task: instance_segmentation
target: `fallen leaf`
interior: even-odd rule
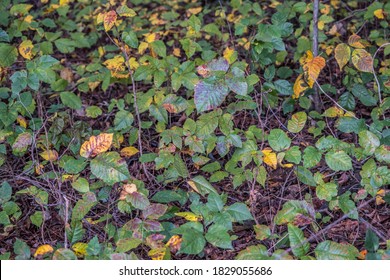
[[[54,250],[52,246],[47,244],[43,245],[40,245],[35,252],[34,255],[35,259],[38,256],[44,255],[50,253],[52,253]]]

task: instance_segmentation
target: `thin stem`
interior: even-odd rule
[[[319,4],[319,0],[314,0],[313,7],[313,40],[312,49],[314,57],[318,56],[318,24]],[[314,85],[314,92],[313,99],[315,110],[320,113],[321,107],[321,103],[319,97],[318,87]]]

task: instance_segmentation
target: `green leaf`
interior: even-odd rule
[[[353,246],[349,244],[341,244],[331,241],[327,240],[318,244],[315,250],[314,251],[317,259],[320,260],[355,260],[359,253],[359,251]]]
[[[290,96],[292,95],[293,91],[291,84],[286,80],[278,80],[274,82],[275,89],[281,94],[283,95]]]
[[[182,234],[182,242],[180,248],[179,253],[190,254],[198,254],[202,252],[206,243],[206,241],[203,235],[204,230],[202,224],[198,222],[189,222],[177,228],[172,230],[172,233],[177,234]]]
[[[26,88],[28,83],[27,75],[27,71],[23,70],[22,70],[14,73],[10,78],[10,79],[12,82],[12,86],[11,86],[13,95],[14,94],[18,94]]]
[[[231,240],[230,236],[227,232],[227,228],[223,226],[218,224],[213,224],[215,225],[210,226],[205,236],[206,240],[213,245],[220,248],[225,249],[233,249]]]
[[[138,247],[142,242],[142,240],[137,238],[125,238],[117,241],[116,246],[117,246],[116,251],[117,252],[121,253],[129,251]]]
[[[82,103],[80,97],[75,94],[71,92],[62,92],[61,94],[60,92],[60,97],[63,104],[68,107],[76,110],[81,109],[82,105]]]
[[[131,203],[132,206],[137,209],[144,210],[150,205],[150,203],[146,196],[144,194],[137,192],[132,192],[134,193],[127,194],[126,197],[126,201],[130,203]]]
[[[41,211],[35,211],[30,217],[31,222],[38,227],[41,227],[43,220],[43,212]]]
[[[78,191],[82,193],[90,192],[89,191],[89,183],[87,179],[83,178],[78,178],[75,182],[71,183],[72,187]]]
[[[386,145],[381,145],[380,147],[376,149],[375,153],[375,157],[378,161],[388,163],[386,164],[390,164],[390,146]]]
[[[359,133],[359,145],[363,148],[364,152],[364,154],[368,156],[373,155],[377,147],[378,148],[380,145],[380,140],[376,135],[371,132],[367,130],[365,130],[360,132]]]
[[[88,242],[87,253],[87,255],[90,256],[98,256],[100,252],[101,248],[101,244],[100,246],[99,241],[96,235]]]
[[[138,48],[138,43],[139,45],[138,39],[135,33],[136,32],[131,31],[127,32],[128,31],[124,31],[122,34],[122,40],[129,46],[133,48]]]
[[[376,252],[379,248],[379,239],[377,235],[370,229],[367,229],[366,234],[364,246],[368,251],[372,253]]]
[[[316,187],[316,192],[317,196],[319,199],[323,199],[327,201],[331,201],[333,197],[334,197],[337,195],[338,189],[336,184],[332,182],[327,183],[321,184]]]
[[[29,260],[31,256],[31,252],[29,247],[26,242],[23,241],[17,238],[15,242],[13,247],[14,251],[17,256],[14,258],[17,260]]]
[[[66,38],[62,38],[60,39],[59,39],[54,42],[57,48],[60,52],[65,54],[74,52],[75,48],[75,43],[73,40]]]
[[[252,214],[250,212],[247,206],[243,203],[238,203],[238,202],[226,207],[225,211],[231,216],[234,222],[239,222],[247,220],[253,220]]]
[[[358,84],[354,84],[354,85],[352,88],[352,94],[356,97],[361,101],[363,105],[368,106],[375,106],[377,103],[377,99],[368,91],[364,85]]]
[[[313,219],[315,215],[315,211],[312,205],[309,204],[305,201],[294,200],[290,200],[284,204],[281,210],[275,215],[274,220],[274,221],[276,225],[280,225],[293,222],[296,217],[301,214],[305,216],[309,219]]]
[[[196,187],[199,193],[204,196],[207,194],[212,193],[218,194],[218,193],[215,189],[203,176],[199,175],[197,176],[195,176],[192,180]]]
[[[289,138],[285,132],[280,129],[272,129],[268,137],[269,144],[273,150],[279,152],[286,149],[290,147],[291,143],[291,139]]]
[[[298,166],[296,170],[296,174],[299,180],[300,181],[305,184],[309,186],[316,186],[316,181],[315,181],[312,173],[307,169],[301,166]]]
[[[322,156],[321,152],[316,149],[316,148],[312,146],[307,146],[309,147],[305,148],[303,158],[303,164],[305,168],[311,168],[317,165],[320,161]]]
[[[327,164],[332,170],[337,171],[345,171],[350,170],[353,168],[351,158],[343,151],[329,151],[325,156],[325,160]]]
[[[130,175],[126,161],[120,157],[120,155],[116,152],[108,152],[99,155],[95,158],[91,160],[90,167],[91,165],[91,171],[97,178],[101,179],[106,183],[110,185],[114,185],[113,184],[130,178]]]
[[[159,40],[158,40],[151,43],[150,42],[151,47],[155,53],[161,57],[166,57],[166,47],[163,41]]]
[[[114,121],[115,129],[115,130],[119,131],[120,130],[125,130],[130,129],[132,124],[133,124],[134,118],[132,114],[132,113],[129,112],[124,110],[120,110],[120,111],[116,113]]]
[[[308,242],[307,243],[302,230],[295,226],[291,224],[288,224],[288,231],[290,244],[293,254],[298,257],[301,257],[307,254],[310,248],[310,244]]]
[[[288,122],[288,130],[293,133],[297,133],[301,131],[304,127],[306,123],[307,119],[307,115],[306,112],[302,111],[303,112],[300,112],[293,114],[291,118]]]
[[[18,53],[17,49],[13,46],[8,44],[2,43],[0,43],[0,67],[8,67],[12,65],[16,60],[18,55]]]
[[[92,118],[96,118],[102,114],[103,113],[101,109],[99,108],[101,107],[95,106],[90,106],[86,108],[86,114],[87,116]]]
[[[253,246],[249,246],[243,250],[239,252],[237,256],[234,258],[237,260],[269,260],[270,258],[268,254],[268,252],[265,246],[263,245],[251,245]]]
[[[86,214],[90,211],[92,207],[96,205],[97,201],[95,194],[93,192],[89,192],[84,194],[82,199],[78,200],[74,207],[72,211],[72,216],[71,218],[72,224],[83,219]]]
[[[6,202],[10,200],[12,193],[12,188],[8,182],[6,181],[5,181],[1,184],[0,191],[0,205],[2,205]]]
[[[53,255],[53,260],[77,260],[77,258],[75,254],[72,250],[64,248],[59,248],[61,249],[56,250]]]
[[[293,146],[285,152],[285,156],[284,159],[289,162],[296,163],[294,164],[299,164],[301,161],[301,152],[298,146]]]
[[[347,192],[345,193],[339,197],[338,203],[340,208],[343,212],[343,213],[348,215],[351,219],[355,219],[357,220],[359,216],[358,217],[358,212],[355,203],[350,198],[350,192]]]
[[[225,98],[228,94],[228,88],[222,81],[212,83],[204,81],[199,81],[195,86],[195,91],[194,100],[196,108],[199,113],[216,108],[221,105]]]

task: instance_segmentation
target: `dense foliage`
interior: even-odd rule
[[[0,7],[0,258],[8,259],[268,259],[388,259],[390,255],[390,216],[388,187],[390,183],[390,45],[389,41],[390,3],[386,1],[324,1],[320,5],[317,25],[313,19],[313,4],[309,1],[258,1],[134,0],[130,1],[44,0],[36,1],[2,0]],[[319,55],[312,41],[318,28]]]

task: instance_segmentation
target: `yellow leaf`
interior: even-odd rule
[[[105,13],[99,13],[96,17],[96,24],[99,24],[103,22],[104,20]]]
[[[17,121],[20,126],[24,128],[28,127],[27,126],[27,121],[23,116],[19,115],[17,118]]]
[[[379,19],[384,19],[384,16],[383,9],[378,9],[374,11],[374,15]]]
[[[118,7],[116,11],[120,16],[127,17],[132,17],[136,16],[136,12],[132,9],[128,7],[125,5]]]
[[[385,195],[385,191],[384,189],[380,189],[376,194],[376,205],[380,205],[386,203],[384,199],[383,198]]]
[[[30,23],[32,22],[33,18],[33,16],[31,15],[27,15],[24,19],[25,22]]]
[[[42,164],[38,164],[36,165],[35,166],[35,171],[37,175],[39,175],[43,174],[43,172],[44,166]]]
[[[41,256],[39,255],[44,255],[48,253],[52,253],[54,251],[52,246],[47,244],[43,245],[40,245],[37,249],[34,254],[34,257]]]
[[[33,58],[33,54],[32,52],[34,45],[33,45],[31,40],[25,40],[27,41],[23,41],[19,46],[19,51],[20,55],[21,55],[26,59],[31,60]]]
[[[369,53],[363,49],[355,49],[352,53],[352,62],[355,67],[360,71],[365,72],[372,72],[373,70],[373,59],[370,53]]]
[[[174,214],[177,216],[182,217],[189,221],[193,221],[195,222],[200,221],[202,220],[202,216],[201,215],[197,215],[191,212],[179,212]]]
[[[181,52],[179,48],[174,48],[173,51],[173,55],[177,57],[181,57]]]
[[[135,70],[139,67],[139,63],[137,62],[136,58],[132,57],[129,59],[129,63],[130,69]]]
[[[73,245],[72,244],[72,248],[75,253],[77,257],[84,257],[86,255],[87,251],[88,244],[86,243],[78,242]]]
[[[70,3],[72,1],[68,0],[60,0],[59,3],[60,6],[64,6]]]
[[[127,147],[123,148],[120,152],[120,154],[123,158],[124,157],[128,158],[134,156],[132,155],[136,155],[139,151],[137,148],[133,147]]]
[[[293,100],[294,99],[300,98],[299,97],[303,91],[304,91],[308,88],[305,81],[303,79],[303,74],[300,74],[297,78],[294,84],[293,89],[294,94],[292,96]]]
[[[89,140],[84,142],[81,147],[80,150],[80,154],[81,156],[86,158],[93,157],[108,150],[111,146],[113,139],[113,134],[111,133],[102,133],[97,136],[91,136]]]
[[[326,5],[325,3],[324,8],[323,7],[320,11],[321,13],[326,15],[330,13],[330,5]]]
[[[232,64],[237,58],[237,52],[232,48],[227,47],[224,51],[223,53],[223,57],[230,63],[228,64]]]
[[[304,71],[304,77],[306,81],[310,88],[312,88],[319,75],[320,71],[324,68],[325,64],[325,59],[319,56],[315,57],[313,57],[313,55],[311,51],[310,50],[306,52],[306,58],[304,59],[304,63],[303,67]]]
[[[151,43],[155,41],[157,37],[157,34],[155,33],[150,33],[143,35],[145,36],[145,40],[147,43]]]
[[[156,248],[152,249],[148,252],[148,256],[153,260],[163,260],[167,252],[167,248],[163,247],[159,248]]]
[[[349,60],[351,55],[351,51],[350,47],[346,44],[342,43],[343,44],[338,44],[335,49],[335,58],[339,66],[340,70],[342,70],[344,66],[348,63]]]
[[[105,31],[107,31],[111,30],[115,23],[117,18],[117,15],[115,11],[110,11],[105,14],[103,19],[104,27]]]
[[[99,56],[100,58],[104,56],[103,55],[105,54],[105,51],[103,47],[101,46],[99,46],[98,49]]]
[[[58,155],[57,151],[53,150],[47,150],[45,151],[41,153],[40,152],[40,156],[46,160],[50,161],[54,161],[58,159]]]
[[[141,42],[138,48],[138,52],[142,55],[148,47],[149,45],[149,44],[145,42]]]
[[[275,153],[271,150],[273,149],[267,148],[263,150],[262,151],[263,155],[263,159],[264,163],[273,168],[274,169],[278,168],[277,167],[277,158],[276,153]]]
[[[136,185],[132,183],[133,184],[126,184],[122,186],[122,190],[120,194],[119,200],[125,200],[127,195],[132,193],[137,192],[137,187]]]
[[[318,28],[319,30],[323,30],[325,26],[325,22],[321,20],[319,21],[318,22]]]
[[[355,48],[359,48],[360,49],[365,48],[364,44],[362,43],[361,38],[359,35],[355,34],[354,34],[350,36],[348,40],[348,44],[353,47]]]
[[[125,62],[124,58],[120,55],[118,55],[114,57],[114,58],[106,60],[103,64],[110,70],[111,74],[113,77],[122,78],[127,78],[129,75],[129,73],[124,70],[126,70],[125,66]]]

